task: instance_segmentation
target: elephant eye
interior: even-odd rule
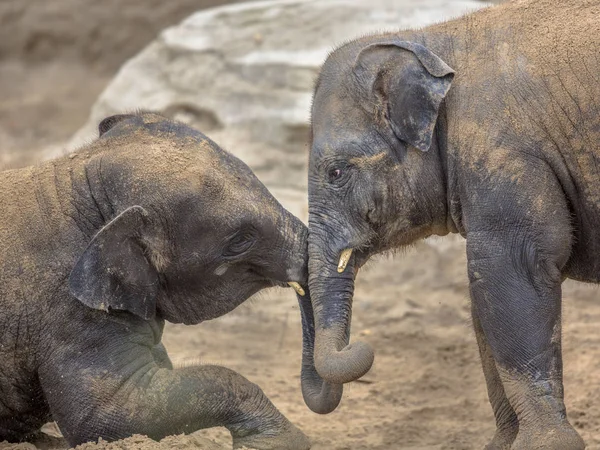
[[[328,174],[329,178],[330,181],[334,181],[340,178],[342,174],[342,173],[341,169],[337,168],[332,168],[334,169],[330,169]]]
[[[230,240],[226,248],[223,252],[224,256],[237,256],[242,254],[250,249],[254,245],[255,241],[255,237],[253,232],[249,230],[245,230],[238,233]]]

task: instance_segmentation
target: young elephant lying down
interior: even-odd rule
[[[153,113],[113,116],[101,121],[99,139],[72,155],[34,167],[0,173],[0,375],[0,440],[24,441],[50,419],[56,420],[71,446],[100,438],[112,441],[139,432],[155,439],[212,426],[226,426],[233,435],[234,445],[263,449],[309,449],[308,439],[275,408],[258,387],[231,370],[211,365],[173,369],[160,339],[165,321],[194,324],[228,313],[260,289],[292,283],[301,295],[306,284],[306,227],[278,203],[244,163],[224,151],[199,132]],[[303,392],[308,405],[319,413],[333,411],[341,396],[341,386],[323,384],[314,369],[312,358],[314,328],[308,292],[299,296],[304,328]]]

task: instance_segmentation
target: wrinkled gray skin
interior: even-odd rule
[[[497,431],[487,449],[584,449],[583,441],[567,420],[563,396],[561,342],[561,283],[566,277],[596,283],[600,281],[600,10],[599,2],[537,0],[512,2],[421,30],[363,37],[342,46],[327,58],[316,86],[312,114],[312,138],[309,169],[309,276],[316,326],[315,367],[325,381],[344,384],[363,375],[373,363],[373,350],[361,342],[348,345],[354,280],[358,269],[373,255],[406,245],[426,236],[460,233],[466,240],[473,319]],[[343,273],[336,270],[343,249],[355,249]]]
[[[210,365],[173,369],[161,341],[164,322],[195,324],[226,314],[261,289],[294,281],[306,286],[306,227],[276,201],[245,164],[195,130],[152,113],[107,117],[100,125],[100,138],[72,155],[39,166],[0,173],[0,362],[0,441],[25,441],[46,421],[55,419],[71,446],[100,438],[114,440],[138,433],[159,439],[167,435],[192,432],[204,427],[225,426],[231,431],[235,445],[264,449],[309,449],[309,440],[271,404],[259,387],[227,368]],[[314,332],[310,299],[308,295],[299,297],[304,326],[303,391],[308,404],[320,413],[334,409],[341,398],[341,387],[324,384],[312,367]]]

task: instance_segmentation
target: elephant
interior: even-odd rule
[[[101,438],[110,442],[137,433],[156,438],[222,425],[231,432],[235,449],[242,446],[261,449],[310,449],[309,439],[276,409],[259,387],[233,371],[213,364],[174,368],[161,341],[165,321],[191,325],[225,315],[261,289],[290,285],[297,291],[302,313],[304,352],[301,380],[304,397],[314,410],[325,413],[335,408],[341,397],[341,386],[323,382],[315,371],[312,358],[314,334],[313,314],[307,282],[307,228],[300,220],[284,209],[246,165],[197,130],[152,111],[106,117],[99,125],[99,138],[69,155],[31,167],[0,172],[0,361],[0,441],[18,442],[30,438],[46,421],[55,420],[71,446]]]
[[[489,396],[497,427],[486,449],[584,449],[584,441],[568,421],[564,400],[561,343],[561,284],[566,278],[593,283],[600,282],[600,123],[600,2],[590,1],[551,2],[547,0],[520,0],[492,6],[467,15],[420,29],[367,35],[338,46],[326,59],[316,81],[311,112],[311,134],[308,175],[309,215],[309,278],[316,330],[314,361],[317,372],[327,383],[347,383],[365,375],[374,361],[374,351],[366,342],[349,342],[353,294],[357,272],[371,256],[400,248],[423,238],[457,233],[466,239],[467,267],[473,322]]]

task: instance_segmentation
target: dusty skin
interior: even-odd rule
[[[197,324],[226,314],[262,288],[305,283],[306,227],[278,204],[247,166],[195,130],[150,112],[108,117],[99,124],[99,139],[75,153],[48,163],[1,173],[3,223],[0,227],[0,323],[0,359],[4,363],[0,372],[0,437],[14,443],[30,439],[47,420],[56,420],[69,444],[78,445],[103,437],[109,442],[140,433],[158,439],[174,434],[223,425],[232,432],[234,447],[307,450],[310,441],[275,409],[259,388],[231,370],[215,365],[193,365],[174,369],[160,341],[164,322]],[[309,292],[301,300],[308,346],[312,342]],[[322,387],[311,384],[307,398],[314,398]],[[309,369],[307,361],[302,367],[303,380]],[[125,182],[124,196],[115,195]],[[183,245],[178,247],[176,236],[181,236]]]
[[[377,352],[375,366],[362,382],[347,384],[342,405],[326,418],[312,413],[304,406],[299,392],[300,326],[294,297],[290,289],[263,296],[226,317],[195,327],[166,326],[164,341],[175,363],[197,362],[216,362],[233,369],[259,384],[282,412],[305,431],[313,441],[313,449],[351,450],[385,449],[436,450],[481,449],[493,433],[494,427],[469,316],[468,296],[463,242],[445,240],[436,248],[420,243],[417,250],[397,255],[393,261],[380,258],[361,271],[354,302],[352,341],[360,338],[372,344]],[[596,399],[600,398],[600,305],[598,288],[567,282],[564,286],[563,340],[568,418],[587,442],[587,449],[600,450],[600,411]],[[225,430],[215,429],[194,434],[194,438],[178,436],[163,440],[164,448],[202,448],[196,436],[208,439],[223,448],[228,442]],[[53,137],[65,138],[75,130],[89,105],[80,105],[71,118],[65,117],[69,110],[63,108],[60,122],[50,113]],[[57,93],[74,104],[93,101],[99,90],[89,95],[87,83],[93,75],[83,72],[76,86],[68,85],[76,92]],[[134,437],[111,445],[85,445],[86,449],[101,448],[147,450],[159,448],[154,441]],[[39,129],[49,122],[40,114],[48,109],[34,109],[25,104],[19,111],[19,125]],[[57,83],[64,87],[68,72],[61,67],[61,76],[48,77],[38,72],[35,81],[47,96],[55,94]],[[0,122],[7,123],[22,97],[16,95],[14,102],[7,106]],[[31,444],[0,444],[0,449],[35,449]],[[67,449],[60,439],[56,445],[46,442],[36,446],[41,449]],[[12,92],[20,80],[1,85]],[[32,136],[42,148],[48,141]]]

